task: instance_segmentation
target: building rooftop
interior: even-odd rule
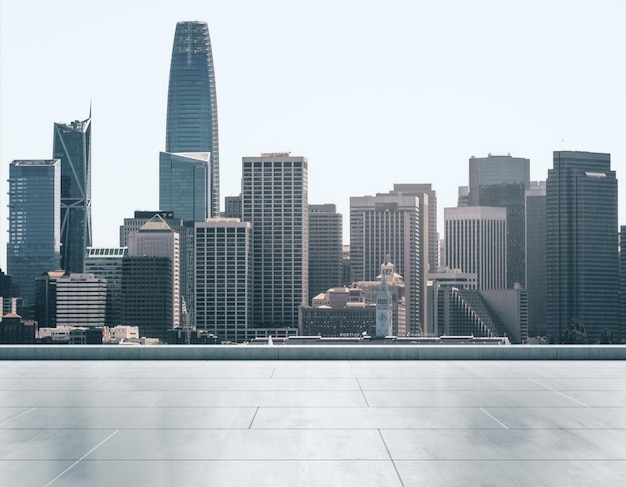
[[[68,487],[126,485],[141,486],[206,485],[216,486],[358,486],[563,485],[626,485],[626,360],[577,360],[181,360],[2,360],[0,369],[0,485]],[[68,359],[67,350],[123,349],[131,355],[138,349],[158,349],[161,356],[185,358],[185,347],[65,347],[45,347],[49,354]],[[7,359],[6,347],[0,347],[0,357]],[[490,347],[488,351],[510,349],[515,347]],[[263,347],[284,350],[296,347]]]

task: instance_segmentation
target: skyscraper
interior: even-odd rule
[[[341,214],[336,212],[336,204],[324,204],[322,205],[309,205],[309,288],[308,305],[315,295],[324,292],[328,289],[342,284],[343,271],[342,258],[343,242],[342,229],[343,219]]]
[[[203,222],[209,217],[209,201],[210,197],[209,188],[209,167],[210,153],[175,153],[161,152],[159,167],[159,205],[161,210],[173,211],[174,216],[184,221]]]
[[[254,274],[253,283],[252,322],[254,327],[273,328],[298,327],[298,307],[307,303],[308,291],[308,163],[305,157],[293,157],[286,153],[267,153],[257,157],[243,157],[242,206],[243,220],[252,223],[253,259]]]
[[[122,324],[122,262],[128,251],[127,247],[109,248],[88,247],[85,263],[86,273],[92,274],[98,278],[106,279],[106,309],[105,324],[109,326],[114,326]]]
[[[390,260],[395,263],[399,274],[403,276],[405,285],[406,319],[407,333],[415,335],[427,331],[424,327],[426,323],[426,287],[424,277],[426,270],[422,263],[422,249],[420,243],[420,213],[419,198],[414,195],[399,195],[391,193],[350,198],[350,237],[351,271],[353,281],[375,281],[380,271],[380,263]]]
[[[194,21],[177,22],[173,45],[169,81],[166,135],[166,153],[189,153],[206,152],[210,153],[209,189],[210,187],[209,216],[218,217],[220,205],[219,192],[219,152],[217,106],[214,68],[208,27],[206,23]],[[160,208],[164,210],[171,208]]]
[[[82,122],[77,120],[68,124],[54,123],[53,152],[53,158],[61,160],[61,267],[68,273],[83,273],[86,248],[92,245],[91,192],[91,116]]]
[[[484,290],[493,289],[505,289],[507,280],[507,215],[506,208],[470,206],[466,207],[444,208],[444,216],[446,251],[446,265],[451,269],[459,269],[463,272],[476,274],[478,282],[478,289]]]
[[[423,257],[428,264],[427,272],[437,272],[439,265],[439,234],[437,230],[437,200],[436,191],[432,189],[432,184],[394,184],[393,194],[414,195],[420,197],[420,202],[425,209],[422,213],[421,218],[426,223],[425,217],[427,220],[427,224],[421,224],[425,231],[422,237],[423,247],[429,250]],[[421,196],[427,194],[427,200]]]
[[[180,253],[179,234],[173,230],[160,216],[156,215],[136,232],[129,234],[128,239],[128,257],[156,257],[169,259],[171,268],[170,297],[172,304],[172,314],[170,327],[178,327],[180,323]],[[123,274],[122,284],[123,286],[125,277]]]
[[[251,235],[251,224],[237,219],[225,219],[219,218],[195,223],[195,281],[196,325],[200,328],[207,329],[223,340],[239,342],[250,339],[248,329],[251,307],[252,256]]]
[[[35,304],[35,278],[46,272],[58,269],[60,265],[61,179],[61,169],[59,160],[15,160],[10,164],[9,177],[9,241],[7,245],[7,272],[12,275],[14,284],[19,287],[19,294],[30,306]]]
[[[610,155],[601,153],[555,151],[553,157],[553,168],[549,170],[546,187],[546,263],[547,305],[547,332],[552,343],[560,343],[567,327],[575,321],[582,322],[586,331],[588,343],[598,343],[605,328],[616,336],[619,332],[619,279],[617,201],[617,183],[615,172],[610,170]]]
[[[529,186],[530,160],[525,158],[514,157],[510,155],[494,155],[490,154],[485,158],[472,157],[469,161],[469,206],[498,207],[503,207],[507,209],[507,288],[525,287],[525,191]]]
[[[525,196],[525,213],[526,223],[525,227],[526,241],[526,276],[525,281],[528,294],[528,313],[529,337],[546,336],[546,198],[546,184],[544,180],[538,182],[532,182]]]

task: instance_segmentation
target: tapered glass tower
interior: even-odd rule
[[[61,267],[68,273],[84,273],[84,265],[86,248],[92,246],[91,201],[91,116],[83,121],[74,121],[68,124],[54,123],[53,158],[61,160]]]
[[[211,153],[208,185],[210,194],[209,206],[210,216],[214,217],[219,216],[220,203],[219,196],[219,157],[217,107],[214,68],[208,27],[206,23],[194,21],[177,22],[172,53],[169,82],[166,137],[166,153]]]

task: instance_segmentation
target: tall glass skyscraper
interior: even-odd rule
[[[53,158],[61,160],[61,267],[68,273],[84,273],[84,265],[86,248],[92,246],[91,189],[91,116],[83,121],[74,121],[68,124],[54,123],[53,152]]]
[[[35,278],[46,272],[58,269],[60,264],[60,229],[61,169],[59,160],[15,160],[10,164],[9,177],[9,241],[7,247],[7,263],[8,273],[12,275],[14,283],[19,287],[19,295],[29,304],[35,304]]]
[[[617,338],[619,331],[619,276],[617,194],[617,183],[615,171],[610,170],[610,155],[599,153],[556,151],[553,158],[553,168],[549,170],[546,186],[546,272],[547,332],[551,343],[559,343],[568,326],[576,319],[584,324],[588,344],[598,343],[605,328]]]
[[[219,153],[217,107],[214,68],[208,27],[206,23],[194,21],[177,22],[172,53],[169,84],[166,134],[166,153],[187,153],[210,152],[210,171],[208,185],[210,189],[209,216],[215,217],[219,216],[220,205],[219,192]],[[165,211],[171,208],[160,208]]]
[[[161,152],[159,163],[159,205],[161,210],[172,211],[175,217],[184,221],[203,222],[209,217],[209,167],[210,153],[173,153]]]

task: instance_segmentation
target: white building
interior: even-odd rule
[[[450,268],[459,269],[465,273],[475,273],[478,281],[478,289],[505,289],[507,285],[507,208],[474,206],[468,207],[444,208],[444,215],[446,250],[446,265]]]

